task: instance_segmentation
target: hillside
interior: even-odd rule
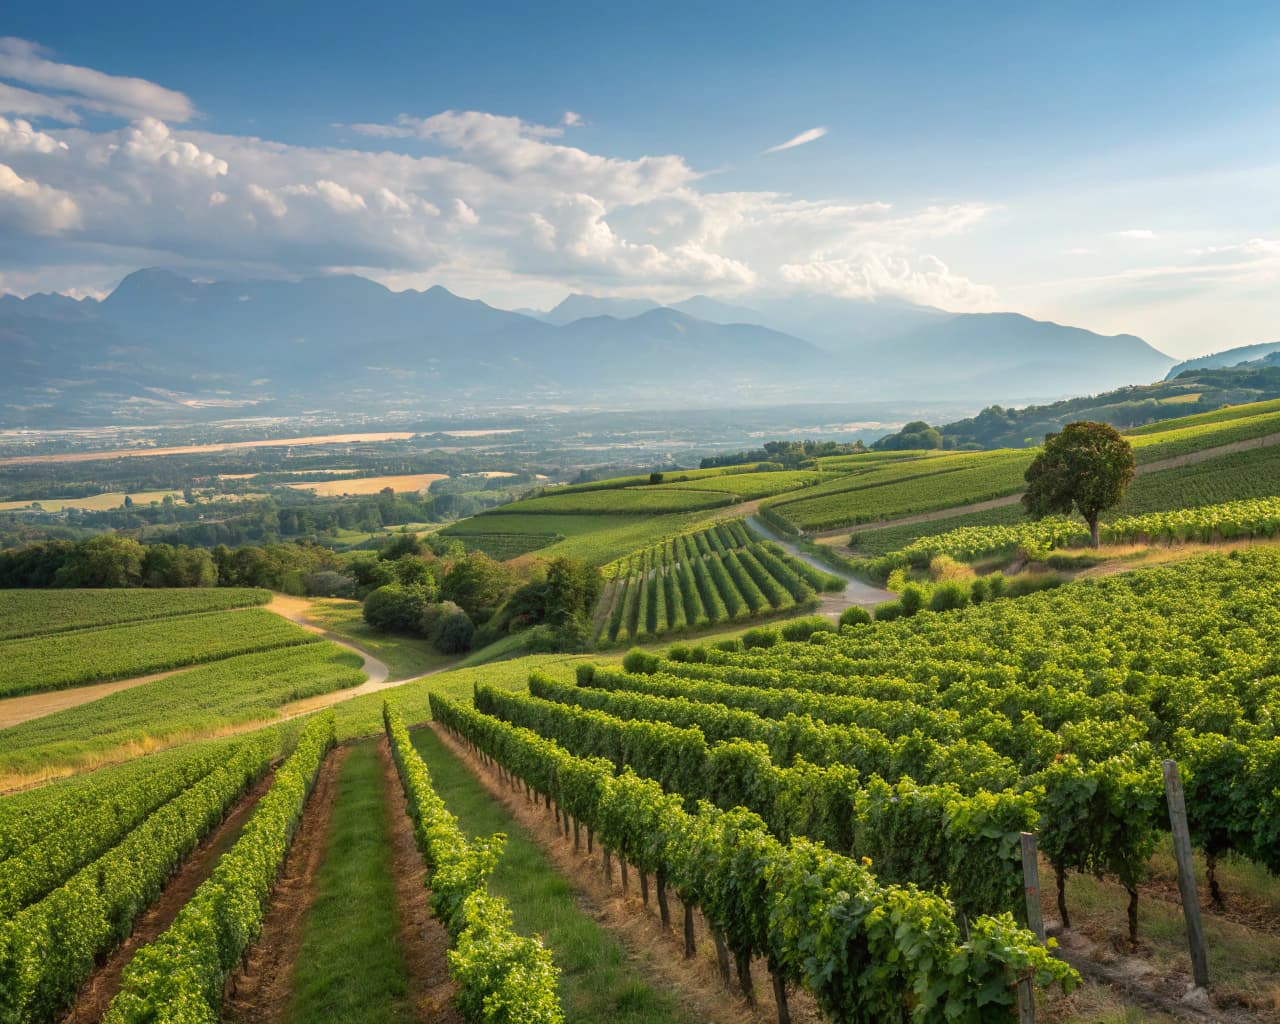
[[[46,295],[0,298],[0,352],[9,371],[0,383],[0,426],[153,422],[157,418],[206,419],[229,413],[288,415],[339,402],[369,415],[406,410],[606,403],[631,408],[901,399],[974,403],[1099,390],[1160,377],[1170,361],[1140,339],[1126,335],[1111,338],[1014,314],[953,314],[908,304],[801,297],[749,307],[696,296],[669,308],[644,299],[605,299],[575,294],[546,314],[529,315],[458,297],[442,287],[396,292],[352,274],[290,281],[196,281],[154,268],[133,273],[101,301]]]
[[[1205,356],[1179,362],[1170,369],[1166,379],[1173,380],[1185,372],[1197,370],[1234,367],[1259,360],[1280,350],[1280,342],[1272,342],[1235,347]]]

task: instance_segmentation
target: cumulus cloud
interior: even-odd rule
[[[350,126],[362,147],[304,146],[180,127],[195,110],[184,96],[147,84],[56,64],[41,52],[6,41],[0,49],[26,85],[82,111],[107,100],[128,112],[115,128],[35,127],[27,120],[0,119],[0,150],[6,167],[3,231],[16,237],[56,236],[96,260],[116,252],[122,272],[147,261],[223,274],[308,274],[350,267],[388,282],[465,282],[485,295],[487,281],[507,296],[518,289],[711,291],[730,294],[752,288],[889,296],[972,309],[990,300],[989,293],[934,256],[933,243],[972,230],[991,213],[986,203],[958,202],[902,208],[882,200],[802,199],[776,192],[715,192],[680,154],[618,158],[568,144],[564,134],[584,121],[572,111],[550,125],[482,111],[453,111]],[[60,253],[51,264],[79,265],[70,253]]]
[[[53,90],[66,105],[127,117],[153,117],[179,122],[191,121],[196,112],[193,104],[184,94],[138,78],[112,75],[88,68],[56,62],[48,58],[46,51],[29,41],[11,37],[0,38],[0,77],[21,83],[30,88]]]
[[[0,163],[0,223],[38,236],[59,234],[77,226],[80,222],[80,211],[73,198],[59,190],[30,179],[24,179],[8,165]]]
[[[823,137],[829,132],[825,126],[819,126],[804,131],[782,143],[775,145],[764,150],[765,155],[791,149],[813,142]]]
[[[0,115],[0,152],[15,152],[22,151],[43,154],[52,154],[68,148],[67,144],[56,139],[52,136],[36,130],[29,122],[21,119],[8,120]]]

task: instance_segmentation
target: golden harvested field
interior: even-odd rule
[[[436,480],[445,479],[447,474],[418,474],[366,477],[308,483],[302,482],[289,484],[293,489],[310,490],[321,496],[374,494],[389,486],[399,493],[424,491]]]
[[[55,512],[67,509],[79,509],[89,511],[102,511],[118,508],[124,504],[125,492],[108,492],[79,498],[51,499],[38,499],[37,502],[45,512]],[[160,501],[171,494],[176,501],[182,501],[183,493],[179,490],[157,490],[129,494],[135,505],[143,506]],[[34,503],[31,499],[19,501],[0,502],[0,512],[26,510]],[[217,499],[235,501],[264,497],[261,493],[219,495]]]
[[[244,449],[350,443],[361,443],[410,439],[415,435],[411,432],[378,432],[323,435],[160,448],[140,448],[44,455],[19,456],[0,459],[0,465],[12,465],[51,462],[63,463],[92,461],[102,459],[194,454]]]

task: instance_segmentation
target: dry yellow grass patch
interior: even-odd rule
[[[309,483],[303,482],[289,484],[293,489],[310,490],[320,496],[361,495],[377,493],[389,486],[396,492],[412,492],[425,491],[435,481],[447,478],[447,474],[409,474],[371,477],[362,477]]]

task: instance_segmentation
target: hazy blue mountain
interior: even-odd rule
[[[659,307],[659,303],[646,299],[599,297],[581,294],[571,294],[550,310],[540,315],[540,319],[556,325],[565,325],[580,319],[607,316],[621,319],[635,316]]]
[[[1167,379],[1172,379],[1187,370],[1193,370],[1230,367],[1255,360],[1280,350],[1280,342],[1261,343],[1235,347],[1205,356],[1179,362],[1170,369]]]
[[[102,302],[49,295],[0,299],[0,421],[7,423],[105,422],[206,409],[245,408],[271,414],[349,404],[375,415],[385,409],[591,403],[621,407],[704,406],[903,398],[983,404],[1093,392],[1161,378],[1173,362],[1134,336],[1107,337],[1014,314],[955,314],[895,301],[869,302],[832,298],[763,299],[749,307],[696,296],[671,309],[643,299],[603,299],[575,294],[539,318],[459,297],[441,287],[399,293],[354,275],[287,281],[196,282],[161,269],[132,273]]]

